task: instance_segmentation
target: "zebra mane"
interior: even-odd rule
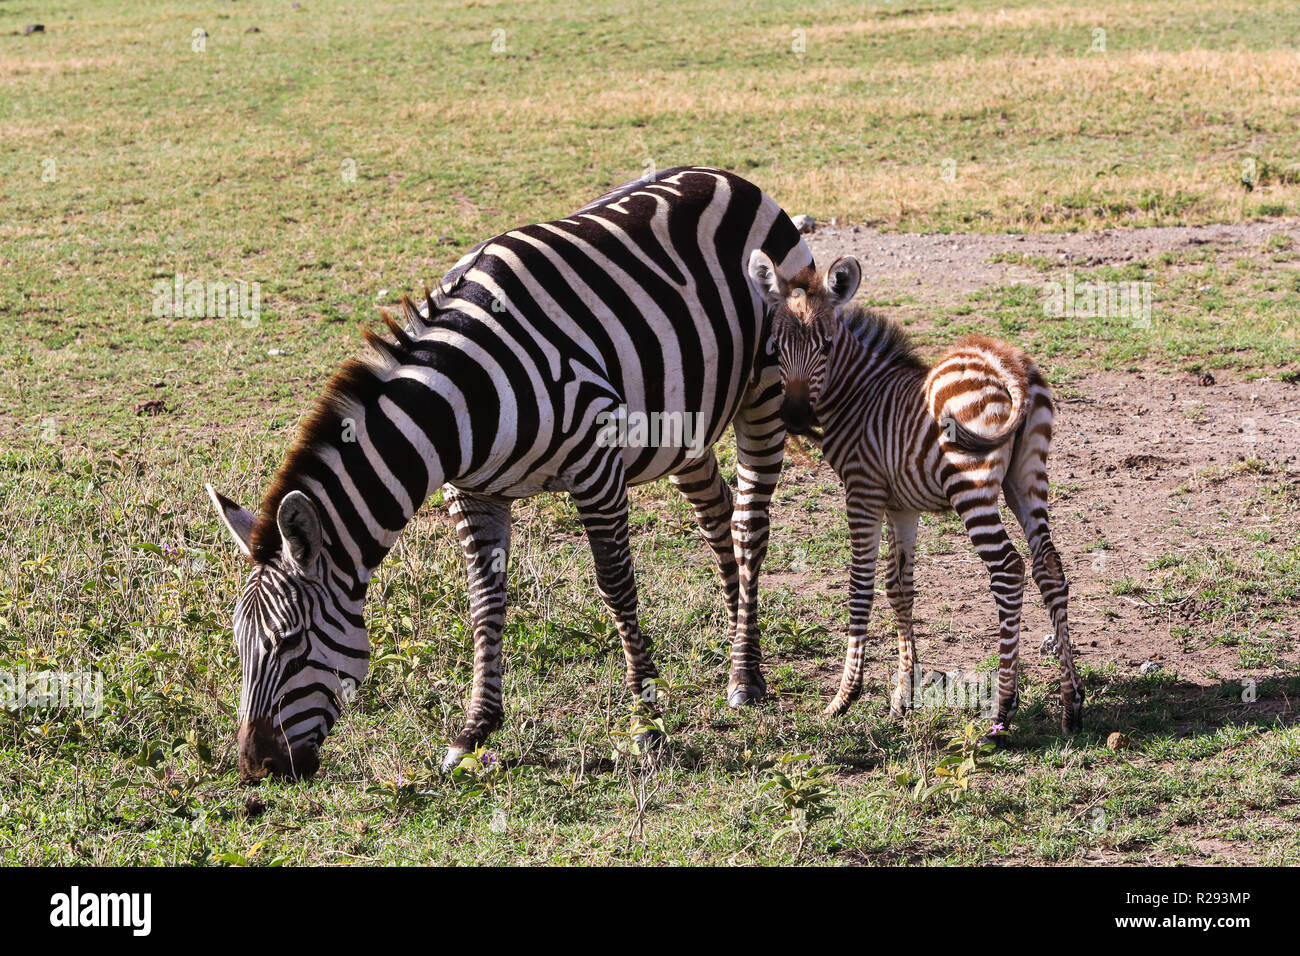
[[[338,445],[343,433],[345,419],[355,416],[356,409],[376,400],[386,378],[384,372],[395,365],[409,363],[420,348],[417,339],[429,326],[429,318],[437,314],[437,299],[425,286],[424,314],[409,296],[403,295],[400,305],[405,325],[401,324],[388,310],[380,308],[380,313],[389,334],[384,336],[365,328],[362,334],[373,355],[349,358],[328,381],[313,408],[301,426],[295,443],[278,470],[263,500],[250,536],[250,558],[257,563],[267,563],[280,554],[282,543],[276,516],[283,497],[296,489],[312,496],[303,478],[320,467],[318,449]]]
[[[866,307],[851,304],[844,307],[839,314],[840,323],[867,349],[879,357],[882,362],[895,365],[904,365],[917,368],[927,368],[925,361],[917,354],[908,334],[898,323]]]

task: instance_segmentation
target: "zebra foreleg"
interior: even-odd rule
[[[714,552],[723,586],[728,616],[727,644],[729,648],[735,637],[739,596],[739,574],[731,527],[733,499],[730,487],[722,478],[715,453],[710,450],[690,467],[670,479],[691,505],[703,536]]]
[[[913,608],[916,593],[913,582],[915,543],[918,529],[919,512],[891,512],[887,514],[889,533],[889,547],[885,572],[886,590],[897,620],[899,667],[896,690],[891,697],[891,715],[901,718],[912,705],[914,689],[917,685],[917,660],[913,624]]]
[[[733,423],[736,439],[738,493],[731,521],[731,528],[738,568],[737,622],[732,642],[727,693],[729,705],[734,708],[761,700],[766,695],[766,683],[761,672],[761,636],[758,618],[758,577],[768,549],[770,527],[769,506],[784,460],[785,429],[779,412],[782,395],[778,372],[751,390],[757,397],[748,400]]]
[[[598,590],[614,618],[625,654],[627,686],[640,706],[653,713],[657,712],[655,681],[658,674],[638,622],[638,598],[629,539],[627,487],[621,460],[615,452],[599,470],[600,474],[588,489],[571,493],[589,541],[594,560]]]
[[[830,717],[844,713],[861,694],[865,669],[868,623],[874,595],[875,571],[879,547],[884,499],[859,485],[850,485],[845,496],[850,531],[852,559],[849,586],[850,621],[848,646],[839,689],[824,711],[824,717]]]
[[[511,527],[510,503],[506,500],[469,494],[451,489],[449,512],[455,519],[466,564],[474,640],[475,663],[471,698],[463,728],[450,747],[442,764],[444,773],[454,768],[463,755],[476,749],[501,723],[503,712],[501,688],[502,672],[501,638],[506,613],[507,593],[506,589]]]

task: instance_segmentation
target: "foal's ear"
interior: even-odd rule
[[[849,302],[857,292],[862,278],[861,267],[857,259],[852,255],[842,257],[834,262],[828,269],[825,277],[824,284],[832,303],[837,307]]]
[[[219,517],[245,556],[251,556],[250,538],[255,521],[254,515],[215,490],[211,484],[206,484],[205,489]]]
[[[311,572],[322,549],[323,535],[320,517],[315,505],[305,493],[295,490],[284,495],[277,512],[277,523],[286,553],[301,572]]]
[[[790,290],[788,283],[778,275],[770,257],[760,249],[756,248],[751,253],[748,265],[748,274],[751,282],[770,305],[778,305],[786,299]]]

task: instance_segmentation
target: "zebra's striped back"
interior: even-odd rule
[[[720,560],[735,640],[730,682],[733,699],[753,699],[762,691],[757,666],[756,578],[766,545],[766,505],[780,467],[784,435],[775,409],[781,391],[773,362],[762,352],[767,307],[745,272],[751,254],[760,250],[785,277],[811,268],[811,255],[789,218],[771,198],[739,176],[713,169],[683,166],[619,187],[568,217],[511,230],[471,249],[420,306],[404,299],[402,321],[386,315],[389,336],[367,335],[373,355],[348,362],[330,382],[254,517],[213,492],[215,505],[256,566],[242,601],[265,610],[235,621],[245,674],[246,724],[262,721],[281,738],[251,752],[249,775],[285,764],[285,725],[313,720],[317,733],[301,741],[313,751],[337,717],[345,680],[360,680],[369,647],[359,611],[372,573],[428,494],[446,483],[470,572],[476,647],[475,696],[455,751],[482,739],[500,717],[499,652],[510,501],[548,490],[572,494],[597,554],[598,584],[618,620],[629,663],[628,682],[638,694],[654,672],[635,624],[635,594],[626,537],[626,486],[670,475],[681,481]],[[282,662],[290,651],[282,638],[290,608],[303,607],[316,586],[335,598],[316,602],[292,676]],[[710,447],[735,422],[741,490],[735,512]],[[606,440],[616,418],[670,423],[654,440]],[[733,548],[732,525],[745,539]],[[291,698],[294,685],[312,690]]]

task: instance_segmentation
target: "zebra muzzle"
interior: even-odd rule
[[[785,430],[791,434],[811,434],[818,423],[813,407],[813,400],[806,386],[790,382],[785,388],[785,398],[781,399],[781,421],[785,426]]]
[[[269,719],[259,718],[241,724],[238,733],[238,764],[242,783],[255,783],[273,774],[291,779],[305,778],[311,775],[320,767],[317,749],[309,744],[290,749],[281,731],[274,727]]]

